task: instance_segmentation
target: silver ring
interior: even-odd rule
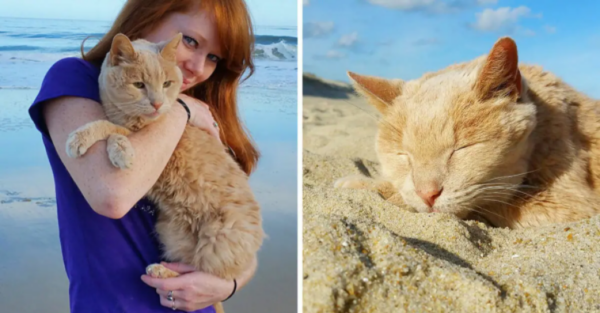
[[[219,127],[217,122],[215,122],[217,121],[213,122],[213,126],[216,128],[218,128]]]
[[[173,296],[172,295],[173,291],[169,291],[168,293],[167,300],[174,302]]]
[[[176,309],[175,300],[171,300],[171,307],[174,312]]]

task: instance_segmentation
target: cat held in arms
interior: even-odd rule
[[[147,194],[148,198],[157,205],[158,211],[156,230],[167,260],[191,265],[197,269],[225,279],[234,279],[247,269],[261,246],[264,236],[260,208],[250,188],[247,175],[227,152],[219,140],[201,129],[187,125],[180,141],[158,180]],[[102,65],[99,80],[101,101],[108,119],[90,122],[71,133],[67,141],[67,154],[71,157],[82,157],[93,144],[101,140],[107,140],[108,157],[114,166],[125,170],[132,165],[134,151],[126,136],[161,118],[175,104],[182,82],[182,74],[176,63],[175,56],[176,50],[182,38],[181,33],[169,41],[156,44],[140,39],[131,42],[124,34],[118,34],[113,39],[111,49]],[[159,264],[153,264],[147,270],[149,275],[165,278],[179,275]],[[157,109],[150,104],[158,102],[164,103]],[[217,303],[217,311],[222,311],[222,303]]]
[[[391,202],[425,213],[436,212],[453,214],[459,218],[483,219],[494,226],[514,228],[533,227],[548,224],[574,221],[590,217],[600,212],[600,101],[592,99],[577,91],[557,77],[538,66],[518,64],[517,46],[512,39],[505,37],[496,42],[489,54],[465,63],[456,64],[434,73],[428,73],[413,81],[390,80],[348,72],[353,85],[381,114],[376,141],[376,150],[381,166],[382,177],[376,178],[354,175],[339,179],[334,183],[337,188],[366,189],[376,191]]]

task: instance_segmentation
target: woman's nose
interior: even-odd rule
[[[197,77],[202,76],[202,74],[204,69],[205,61],[204,63],[205,58],[201,56],[195,56],[191,58],[185,63],[186,70],[187,70]]]

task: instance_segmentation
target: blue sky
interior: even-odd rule
[[[43,18],[99,20],[110,21],[114,19],[125,2],[124,0],[2,0],[0,6],[0,16],[9,17]],[[255,24],[266,26],[297,26],[297,0],[246,0],[254,20]]]
[[[347,81],[346,70],[389,78],[414,79],[426,72],[435,71],[454,63],[466,61],[487,53],[500,36],[509,35],[517,42],[520,61],[528,63],[538,64],[555,73],[568,83],[589,95],[600,98],[600,0],[563,1],[535,0],[528,1],[492,0],[303,0],[303,11],[304,45],[303,56],[304,72],[310,72],[329,79]]]

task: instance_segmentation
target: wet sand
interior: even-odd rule
[[[68,282],[64,269],[59,241],[53,180],[40,135],[28,118],[27,109],[37,94],[37,90],[0,89],[0,252],[0,312],[68,312]],[[262,207],[265,229],[270,238],[266,240],[259,254],[259,268],[253,280],[233,298],[225,303],[225,310],[229,312],[296,312],[297,304],[297,177],[296,110],[290,105],[276,107],[269,103],[255,103],[262,96],[252,94],[253,90],[244,90],[241,94],[243,116],[263,155],[257,171],[251,178],[251,184]],[[283,101],[272,96],[273,101]],[[270,127],[278,127],[276,132]]]

